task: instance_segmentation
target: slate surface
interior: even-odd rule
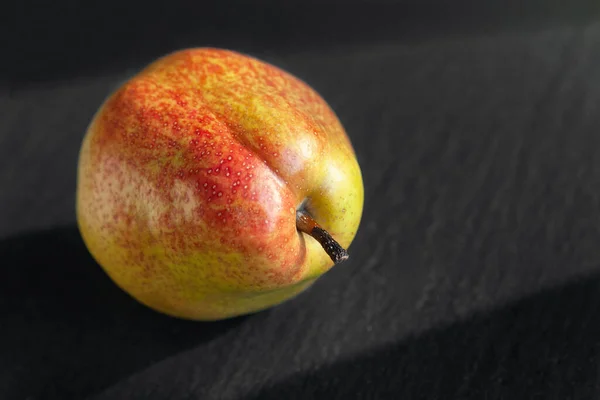
[[[327,40],[290,40],[295,46],[265,44],[269,33],[258,27],[246,42],[231,35],[220,43],[249,52],[278,64],[309,82],[330,102],[347,128],[363,169],[366,195],[363,223],[351,250],[351,260],[326,275],[301,297],[260,314],[217,323],[193,323],[161,316],[137,304],[113,285],[86,251],[74,223],[75,166],[78,148],[88,120],[108,93],[147,60],[173,47],[205,44],[186,29],[153,47],[136,39],[120,47],[116,33],[106,44],[92,35],[92,49],[85,48],[85,34],[79,40],[66,33],[83,24],[48,30],[49,37],[21,38],[41,46],[20,52],[11,46],[0,99],[0,399],[590,399],[600,396],[600,23],[583,7],[563,18],[558,13],[543,18],[531,13],[488,31],[493,20],[470,19],[473,29],[435,22],[445,19],[425,17],[399,34],[381,11],[382,30],[357,41],[356,37],[337,41],[332,31],[326,31]],[[64,52],[81,40],[80,56]],[[355,28],[347,24],[339,32],[348,33]]]

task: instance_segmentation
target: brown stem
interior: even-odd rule
[[[307,213],[304,211],[298,210],[296,213],[296,225],[298,230],[311,236],[319,242],[335,264],[339,263],[348,259],[349,255],[345,249],[325,230]]]

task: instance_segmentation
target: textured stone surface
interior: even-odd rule
[[[74,226],[75,165],[81,137],[97,105],[128,73],[103,74],[18,88],[2,94],[0,112],[0,327],[0,391],[2,399],[80,399],[94,394],[99,399],[185,398],[220,399],[368,398],[487,399],[537,398],[550,399],[591,398],[599,394],[600,330],[600,194],[600,24],[589,24],[515,33],[506,31],[486,35],[355,45],[338,48],[284,52],[274,61],[312,84],[332,105],[349,132],[365,175],[365,210],[363,223],[350,250],[351,258],[293,301],[254,316],[212,324],[195,324],[162,317],[142,307],[114,287],[89,256]]]

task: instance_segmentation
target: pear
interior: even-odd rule
[[[336,264],[348,258],[347,250],[355,236],[361,220],[364,199],[362,175],[352,144],[335,113],[317,92],[299,79],[273,65],[241,53],[217,48],[194,48],[177,51],[157,59],[111,93],[93,117],[82,142],[78,162],[76,204],[78,226],[88,250],[112,280],[136,300],[157,311],[175,317],[194,320],[217,320],[252,313],[272,307],[298,295]]]

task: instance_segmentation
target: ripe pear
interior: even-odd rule
[[[81,144],[77,176],[76,211],[79,230],[89,251],[115,284],[141,303],[161,313],[190,320],[218,320],[256,312],[281,303],[299,294],[337,263],[349,257],[345,249],[353,242],[361,219],[364,197],[362,175],[353,147],[341,123],[325,100],[303,81],[273,65],[241,53],[217,48],[194,48],[177,51],[157,59],[111,93],[93,117]]]

